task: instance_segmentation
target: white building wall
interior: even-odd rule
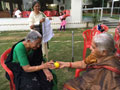
[[[72,21],[77,22],[82,22],[82,0],[71,0],[71,17]]]

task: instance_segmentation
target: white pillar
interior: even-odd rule
[[[71,17],[72,21],[77,22],[81,22],[82,20],[82,0],[71,0]]]
[[[114,6],[114,0],[112,0],[112,4],[111,11],[111,17],[112,17]]]

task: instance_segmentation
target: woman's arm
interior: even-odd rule
[[[26,72],[33,72],[38,71],[43,69],[52,68],[53,62],[47,62],[47,63],[36,66],[32,66],[28,65],[22,66],[23,70]]]
[[[33,11],[32,11],[29,16],[28,21],[30,28],[31,29],[35,28],[34,27],[34,16]]]
[[[84,61],[83,59],[82,61],[70,62],[59,62],[60,64],[60,68],[70,67],[71,68],[85,68],[86,66],[85,62]]]
[[[47,62],[43,64],[36,66],[30,66],[27,53],[26,52],[25,46],[24,46],[23,42],[21,42],[17,44],[14,49],[13,54],[13,59],[15,60],[19,60],[18,61],[20,65],[23,69],[25,72],[31,72],[38,71],[42,69],[51,68],[53,63],[54,62]],[[17,58],[16,59],[16,57],[17,57]],[[16,61],[14,61],[14,62],[15,62]]]

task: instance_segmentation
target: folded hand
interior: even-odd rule
[[[45,20],[45,18],[42,18],[40,21],[40,23],[44,22]]]
[[[47,69],[45,69],[43,70],[46,76],[46,77],[49,82],[52,80],[53,80],[53,76],[51,72]]]

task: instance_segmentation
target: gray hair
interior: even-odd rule
[[[93,41],[98,49],[102,52],[104,50],[106,50],[110,56],[111,55],[114,54],[116,50],[115,47],[115,43],[113,38],[112,35],[111,35],[107,33],[103,33],[96,35],[93,37]]]
[[[38,39],[38,38],[42,39],[42,35],[37,31],[33,30],[34,31],[30,31],[26,37],[25,39],[26,41],[30,40],[32,42]]]
[[[32,10],[37,3],[40,5],[40,2],[36,0],[32,2]]]

